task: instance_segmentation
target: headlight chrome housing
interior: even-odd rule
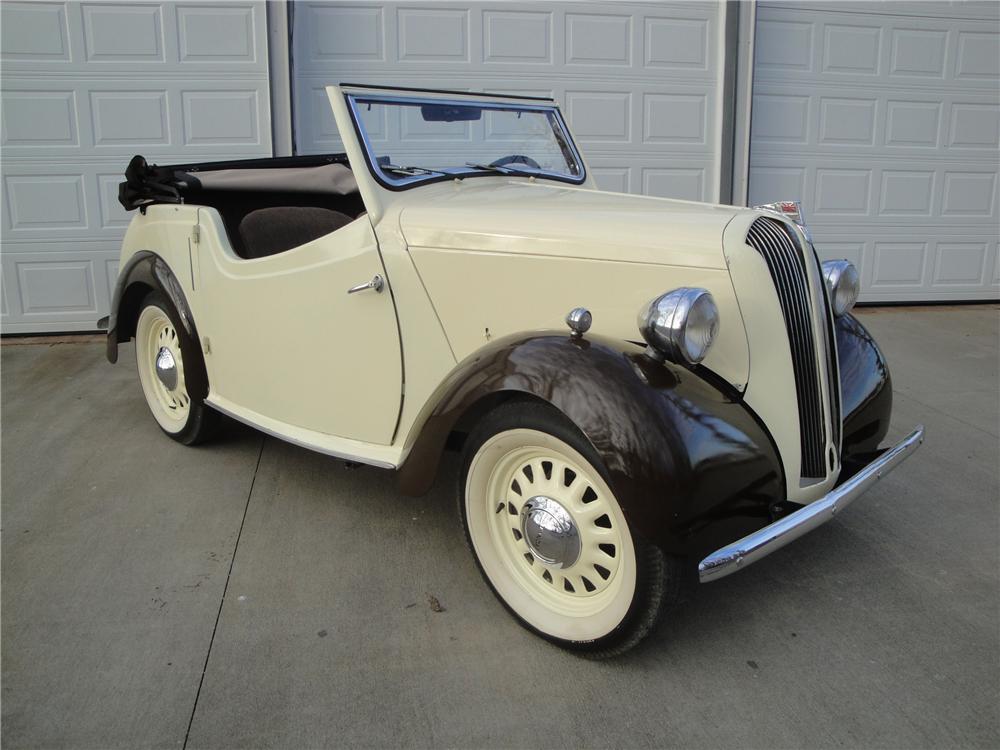
[[[845,315],[853,308],[857,300],[860,288],[859,275],[855,266],[847,260],[830,260],[822,263],[822,270],[829,294],[834,314],[838,317]]]
[[[682,287],[655,298],[639,314],[638,322],[641,334],[649,346],[648,353],[656,359],[667,359],[675,363],[692,365],[700,363],[706,356],[717,334],[719,326],[719,312],[711,293],[701,288]]]

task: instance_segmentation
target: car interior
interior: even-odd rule
[[[141,156],[134,157],[119,188],[119,200],[128,211],[157,203],[189,203],[218,209],[231,245],[237,256],[246,259],[261,258],[287,251],[337,230],[365,213],[356,181],[347,163],[346,154],[247,160],[161,167],[147,164]]]

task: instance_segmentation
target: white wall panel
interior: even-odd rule
[[[95,314],[97,310],[93,264],[86,261],[55,261],[47,259],[41,262],[20,260],[16,263],[22,310],[27,314],[46,314],[68,312]]]
[[[501,10],[495,11],[482,11],[482,20],[484,31],[484,53],[482,61],[489,63],[539,64],[548,65],[552,63],[552,12],[544,12]]]
[[[20,2],[0,2],[2,83],[0,87],[0,143],[3,147],[0,234],[2,238],[0,324],[4,333],[91,330],[109,309],[120,242],[130,217],[117,202],[118,183],[131,156],[140,152],[152,162],[171,163],[271,155],[266,24],[264,2]]]
[[[66,5],[59,3],[9,2],[3,4],[0,44],[4,61],[40,61],[45,60],[64,61],[69,59],[69,34],[67,20]]]
[[[300,45],[309,51],[312,61],[320,65],[331,60],[359,61],[363,60],[384,61],[384,46],[385,28],[382,7],[373,4],[367,7],[307,4],[295,6],[296,24],[293,32],[298,50]]]
[[[602,15],[590,13],[575,13],[566,15],[565,25],[566,65],[602,65],[630,66],[632,61],[632,48],[631,41],[633,20],[631,16],[614,14]]]
[[[79,146],[78,129],[78,116],[75,90],[60,91],[0,91],[0,113],[2,117],[2,145],[6,147],[35,146]]]
[[[178,6],[177,12],[179,39],[179,61],[186,63],[208,62],[219,63],[255,63],[262,52],[256,45],[255,25],[264,21],[256,16],[254,7],[247,5],[200,5]]]
[[[422,8],[420,9],[401,9],[398,16],[397,47],[400,62],[469,62],[469,11],[461,9],[437,8]]]
[[[666,3],[462,2],[447,3],[359,2],[298,2],[293,6],[294,126],[298,153],[322,153],[341,149],[323,87],[330,83],[347,82],[553,96],[559,101],[599,185],[604,189],[700,200],[718,199],[721,133],[718,110],[721,3],[677,2]]]
[[[762,203],[784,198],[801,198],[821,257],[849,257],[862,272],[862,301],[906,301],[997,298],[997,237],[1000,232],[1000,204],[997,190],[1000,135],[1000,7],[993,3],[898,2],[892,3],[824,2],[796,3],[761,2],[757,15],[750,163],[750,202]]]
[[[95,147],[125,145],[138,147],[167,146],[171,144],[166,91],[90,91],[94,143]]]
[[[709,40],[710,26],[709,19],[690,19],[652,16],[644,18],[645,36],[645,66],[652,68],[688,68],[700,70],[709,70]]]

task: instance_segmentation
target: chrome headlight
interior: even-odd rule
[[[697,364],[704,359],[716,336],[719,325],[718,309],[711,294],[705,289],[684,287],[672,291],[654,299],[640,312],[638,320],[640,331],[650,348],[650,354],[658,355],[678,364]]]
[[[830,260],[822,263],[823,274],[828,290],[834,314],[839,317],[849,312],[856,303],[859,291],[859,277],[856,267],[850,262],[846,260]]]

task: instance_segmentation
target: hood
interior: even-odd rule
[[[598,191],[523,180],[486,177],[436,185],[434,189],[413,190],[414,196],[401,210],[400,225],[408,246],[525,254],[725,269],[722,236],[726,226],[743,208]]]

